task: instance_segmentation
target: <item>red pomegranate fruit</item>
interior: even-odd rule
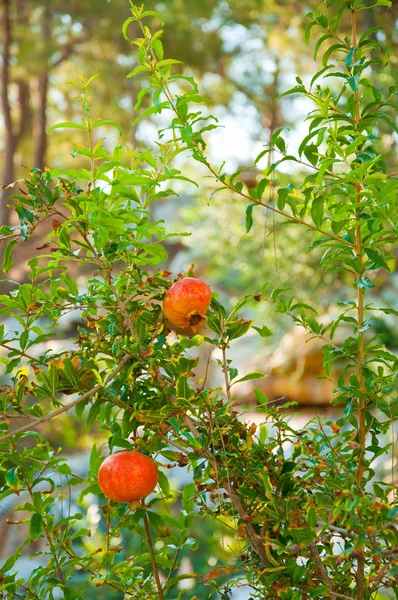
[[[121,451],[107,457],[101,465],[98,474],[98,483],[104,495],[108,498],[117,502],[130,504],[131,508],[136,508],[140,503],[139,501],[149,495],[156,487],[158,480],[158,470],[154,461],[148,456],[137,451]]]
[[[185,328],[190,327],[195,334],[198,326],[203,326],[205,319],[205,315],[210,305],[212,293],[209,286],[204,282],[195,278],[189,277],[185,277],[174,283],[167,292],[164,298],[163,305],[163,310],[164,314],[171,324],[178,327]]]

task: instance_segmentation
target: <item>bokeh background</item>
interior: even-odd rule
[[[124,132],[120,139],[111,127],[103,144],[111,149],[116,142],[140,149],[154,146],[162,119],[147,119],[134,126],[136,97],[146,80],[126,77],[138,63],[134,49],[122,36],[122,24],[129,15],[128,0],[1,0],[0,37],[1,98],[0,111],[0,184],[5,185],[24,176],[27,168],[77,168],[83,159],[73,151],[85,141],[76,130],[63,129],[47,133],[48,127],[60,121],[79,121],[82,115],[75,88],[67,82],[81,73],[85,80],[98,72],[99,76],[92,85],[90,105],[93,117],[116,120]],[[249,167],[277,128],[285,127],[289,153],[294,153],[307,130],[306,115],[313,107],[304,100],[290,95],[278,101],[278,95],[294,85],[297,76],[308,82],[320,65],[312,58],[314,42],[304,45],[305,15],[320,3],[314,0],[146,0],[146,8],[161,11],[165,22],[163,40],[165,56],[185,62],[179,68],[187,75],[194,75],[204,96],[213,102],[209,109],[219,120],[220,128],[208,134],[209,155],[216,166],[225,161],[229,170]],[[169,230],[190,233],[168,245],[169,259],[163,266],[175,275],[196,264],[196,274],[210,283],[223,302],[232,306],[242,294],[257,293],[266,282],[271,287],[288,284],[297,299],[315,305],[324,323],[336,314],[338,302],[352,298],[351,282],[342,275],[319,271],[317,252],[307,253],[312,235],[256,209],[254,228],[245,234],[245,203],[226,192],[214,196],[209,204],[212,184],[198,165],[187,156],[179,159],[178,167],[199,186],[182,183],[177,188],[179,195],[154,207],[154,217],[165,221]],[[270,303],[247,307],[247,315],[271,331],[266,339],[252,332],[231,348],[231,358],[235,359],[242,375],[252,370],[263,370],[269,377],[255,383],[272,401],[280,398],[297,401],[301,407],[300,424],[315,414],[333,411],[329,404],[333,383],[316,377],[322,374],[322,344],[311,340],[287,318],[275,313]],[[391,7],[361,12],[359,30],[382,26],[372,34],[391,49],[390,65],[370,67],[369,76],[383,92],[398,81],[398,1]],[[78,472],[84,475],[93,437],[85,433],[69,414],[47,428],[48,439],[64,447]],[[376,285],[369,300],[386,307],[398,308],[398,273],[394,262],[390,276],[383,268],[371,273]],[[216,565],[223,532],[200,530],[208,550],[204,556],[198,551],[187,567],[201,573]],[[45,239],[44,231],[15,249],[15,263],[7,277],[21,283],[27,276],[26,262]],[[374,311],[371,333],[379,333],[389,350],[398,350],[398,326],[395,318]],[[71,347],[80,315],[72,314],[61,322],[57,338],[51,343],[55,352]],[[3,506],[0,518],[1,559],[12,553],[24,531],[11,535],[5,521],[13,507]],[[380,145],[389,168],[396,170],[398,137],[380,123]],[[257,419],[253,386],[248,382],[235,389],[245,411],[245,418]],[[13,189],[0,191],[0,224],[16,224],[14,213],[8,207]],[[306,171],[288,164],[278,170],[278,185],[295,184]],[[101,523],[94,499],[87,503],[87,521],[101,536]],[[244,170],[242,177],[248,182],[259,177],[266,164],[260,162],[257,169]],[[220,374],[211,361],[209,385],[221,385]],[[236,549],[234,540],[222,541],[226,561]],[[102,590],[88,589],[87,598],[102,598]],[[8,291],[11,285],[2,279],[0,293]],[[84,286],[85,273],[76,275],[79,285]],[[150,25],[156,30],[161,25],[155,18]],[[32,568],[27,557],[25,570]],[[249,597],[242,590],[241,600]]]

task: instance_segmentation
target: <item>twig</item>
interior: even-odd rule
[[[164,595],[162,586],[160,580],[158,567],[156,562],[156,558],[154,553],[152,541],[149,526],[148,518],[146,512],[143,517],[145,529],[147,537],[148,545],[152,564],[153,572],[155,579],[159,595],[160,600],[164,600]]]
[[[136,341],[139,341],[139,337],[137,332],[135,328],[130,315],[126,308],[126,303],[122,301],[117,292],[115,287],[112,282],[111,273],[102,269],[104,273],[104,276],[108,283],[110,288],[123,315],[127,324],[127,325]]]
[[[230,390],[231,386],[228,373],[228,366],[226,354],[226,345],[224,344],[221,349],[222,349],[223,369],[225,381],[226,391],[227,398],[229,403],[231,400],[231,395]]]
[[[326,569],[321,558],[317,547],[315,543],[311,542],[309,545],[309,551],[316,565],[320,576],[322,581],[328,586],[328,591],[333,594],[332,583]]]
[[[248,542],[252,549],[257,555],[263,564],[267,567],[268,561],[263,543],[255,531],[251,523],[247,522],[246,513],[244,509],[239,496],[235,490],[229,484],[228,489],[231,500],[244,524],[247,534]],[[208,460],[214,469],[220,481],[226,480],[227,479],[220,474],[220,466],[215,457],[212,453],[203,448],[202,452],[203,456]],[[187,414],[183,414],[182,419],[189,430],[196,439],[200,437],[200,435],[194,423]]]

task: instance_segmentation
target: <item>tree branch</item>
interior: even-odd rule
[[[105,388],[99,384],[98,384],[73,401],[65,405],[32,423],[31,422],[1,437],[0,438],[0,443],[18,434],[35,428],[69,410],[87,398]],[[130,355],[126,355],[112,372],[108,376],[105,381],[105,385],[108,383],[118,374],[125,364],[131,357]]]
[[[217,473],[218,480],[221,482],[225,482],[230,496],[231,501],[238,513],[245,527],[247,535],[248,542],[252,549],[264,565],[268,566],[268,561],[264,546],[260,538],[255,531],[252,524],[246,520],[247,515],[238,494],[233,488],[227,478],[222,476],[220,472],[220,466],[216,458],[210,451],[203,449],[202,454],[209,462]],[[183,414],[182,419],[189,430],[195,438],[201,437],[195,425],[191,419],[187,414]]]

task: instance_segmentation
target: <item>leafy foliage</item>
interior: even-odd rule
[[[197,106],[206,102],[193,79],[172,69],[179,62],[164,57],[160,31],[151,33],[146,20],[162,16],[132,4],[130,17],[123,26],[123,36],[135,46],[140,64],[132,73],[146,78],[135,109],[148,94],[152,103],[136,119],[164,113],[172,117],[160,133],[156,152],[141,152],[117,145],[111,154],[93,140],[93,130],[104,125],[118,127],[112,120],[91,118],[87,88],[94,80],[71,82],[78,88],[84,117],[81,123],[63,122],[58,127],[77,128],[86,132],[88,143],[75,151],[87,160],[87,168],[32,170],[24,181],[25,191],[14,197],[20,224],[1,231],[10,242],[4,255],[3,271],[10,270],[14,245],[27,239],[44,220],[52,219],[52,229],[40,254],[29,261],[30,278],[1,297],[1,311],[13,325],[0,330],[1,359],[8,377],[2,388],[1,459],[3,484],[0,500],[18,495],[22,514],[28,513],[29,537],[1,568],[0,590],[10,598],[84,598],[86,591],[79,581],[80,573],[108,597],[181,599],[192,593],[178,586],[184,578],[194,581],[200,575],[179,572],[182,558],[196,549],[195,532],[200,521],[219,520],[237,536],[235,559],[208,572],[194,588],[195,596],[228,598],[232,586],[247,586],[252,598],[374,598],[382,586],[397,593],[396,536],[393,482],[375,480],[374,463],[390,449],[379,440],[390,432],[396,415],[397,358],[366,332],[369,326],[366,292],[374,286],[372,271],[389,268],[397,235],[397,174],[389,174],[379,148],[378,120],[394,128],[394,88],[385,100],[368,77],[368,65],[386,60],[386,49],[371,36],[372,29],[357,37],[356,14],[368,7],[361,1],[328,0],[321,9],[309,14],[307,38],[318,28],[322,31],[314,52],[327,42],[323,66],[308,88],[299,77],[291,93],[302,94],[316,106],[308,116],[309,132],[301,142],[297,156],[288,154],[282,131],[277,129],[255,164],[266,154],[271,160],[254,187],[246,188],[239,175],[213,166],[206,154],[206,132],[217,127],[217,120]],[[170,334],[160,304],[172,281],[161,265],[167,255],[163,242],[172,235],[148,210],[151,203],[174,194],[172,185],[185,177],[172,163],[182,151],[207,168],[217,188],[229,190],[250,204],[241,214],[249,233],[256,218],[255,206],[264,206],[297,227],[315,232],[312,248],[324,249],[318,268],[347,273],[352,282],[352,298],[333,321],[323,324],[312,307],[291,297],[284,285],[241,300],[230,313],[214,297],[207,317],[209,330],[191,338]],[[332,400],[342,411],[336,423],[316,420],[297,433],[282,410],[272,407],[259,389],[255,392],[266,421],[258,428],[242,424],[231,392],[235,383],[263,376],[256,371],[241,377],[227,355],[230,343],[246,334],[255,322],[239,315],[244,306],[264,298],[324,343],[324,376],[330,377],[334,361],[345,361]],[[149,453],[167,467],[189,467],[193,479],[180,492],[173,490],[164,472],[159,479],[160,492],[136,510],[110,502],[99,505],[104,535],[92,538],[85,508],[93,495],[100,496],[97,477],[103,449],[93,445],[86,479],[76,475],[56,450],[35,431],[42,424],[72,409],[89,431],[96,426],[106,435],[109,451],[134,448]],[[219,351],[219,366],[225,376],[225,394],[194,379],[198,360],[191,351],[205,341]],[[81,317],[75,350],[59,355],[47,347],[62,316],[75,309]],[[280,162],[304,162],[313,169],[298,188],[278,187],[277,173]],[[36,541],[44,563],[23,581],[15,568],[26,544]],[[134,533],[135,549],[131,557],[118,542],[126,531]],[[334,336],[343,324],[352,330],[341,346],[334,345]],[[67,489],[78,489],[67,515],[61,508]],[[84,286],[67,272],[73,266],[85,271],[88,281]],[[340,22],[349,17],[352,37],[340,33]],[[266,338],[271,330],[262,322],[256,331]],[[264,198],[267,188],[276,190],[275,202]],[[131,24],[140,29],[140,37],[130,38]],[[388,6],[387,0],[376,0],[374,6]],[[28,425],[13,426],[23,416]]]

